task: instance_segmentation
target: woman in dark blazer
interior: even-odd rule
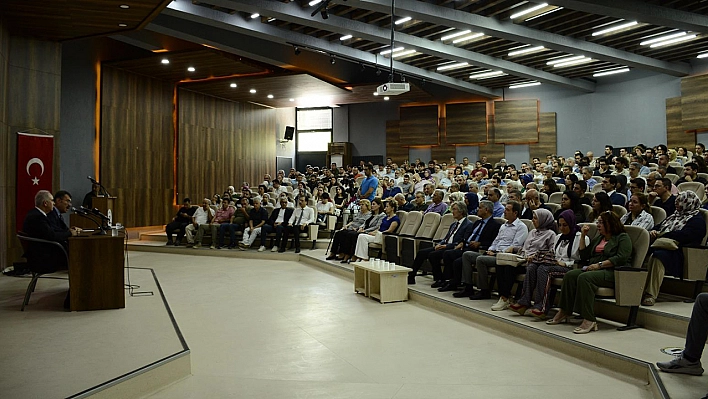
[[[561,288],[560,309],[552,320],[548,320],[546,324],[553,325],[565,322],[576,311],[584,319],[580,326],[574,329],[574,333],[579,334],[587,333],[598,329],[594,311],[595,287],[614,287],[614,268],[629,264],[632,251],[632,243],[618,217],[608,210],[599,215],[597,223],[598,236],[591,240],[589,247],[585,245],[585,238],[590,228],[590,225],[584,225],[581,230],[579,249],[581,261],[588,264],[581,269],[572,270],[565,274]]]

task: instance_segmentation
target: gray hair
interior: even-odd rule
[[[399,199],[403,199],[405,202],[405,196],[401,193],[399,193],[394,196],[394,200],[398,201]]]
[[[36,193],[34,200],[36,208],[37,207],[41,207],[45,201],[50,202],[52,202],[52,193],[46,190],[41,190]]]
[[[494,205],[491,201],[487,200],[483,200],[479,202],[479,207],[484,207],[491,215],[493,212]]]
[[[451,204],[451,207],[457,207],[458,211],[464,214],[465,216],[467,213],[467,208],[466,204],[462,201],[456,201]]]
[[[445,196],[445,192],[443,190],[437,189],[434,192],[434,194],[439,194],[443,199]]]
[[[586,172],[586,171],[592,174],[593,171],[592,171],[590,167],[586,166],[582,167],[582,172]]]
[[[633,167],[634,167],[638,170],[640,170],[642,166],[640,163],[636,162],[633,162],[629,165]]]

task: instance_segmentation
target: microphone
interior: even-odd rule
[[[107,216],[100,212],[101,211],[97,208],[90,209],[92,213],[98,216],[104,220],[109,220],[109,218]]]
[[[87,215],[87,214],[86,210],[82,208],[78,208],[72,207],[71,210],[75,213],[82,215]]]
[[[93,184],[97,184],[99,185],[101,184],[92,177],[91,176],[87,176],[87,179],[90,180]]]

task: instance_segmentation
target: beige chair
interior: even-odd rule
[[[676,175],[679,176],[683,176],[683,171],[684,167],[682,166],[675,166],[674,168],[676,171]]]
[[[563,193],[564,192],[555,192],[550,195],[548,202],[550,203],[561,204]]]
[[[597,235],[597,225],[593,222],[588,222],[586,223],[579,223],[578,225],[582,230],[582,227],[587,225],[591,228],[588,232],[587,236],[592,239],[593,238]]]
[[[702,178],[708,181],[708,173],[697,173],[697,177]]]
[[[545,204],[546,208],[553,214],[555,215],[556,212],[561,209],[561,205],[555,203],[549,202]]]
[[[655,226],[661,223],[666,217],[666,211],[662,208],[654,206],[650,206],[650,213],[652,216],[654,220],[654,224]]]
[[[594,197],[594,193],[592,192],[585,192],[584,195],[584,197],[591,201]]]
[[[532,220],[524,219],[520,219],[527,227],[527,228],[529,232],[534,229],[535,229],[535,226],[533,224]]]
[[[702,183],[698,182],[684,182],[677,186],[679,192],[688,191],[693,191],[697,195],[701,202],[705,202],[705,187]]]
[[[381,258],[386,251],[385,242],[383,238],[381,243],[369,243],[369,249],[378,250],[378,258]],[[400,221],[396,231],[394,234],[398,234],[402,230],[406,220],[408,213],[404,211],[400,210],[396,212],[396,214]]]
[[[454,223],[455,219],[451,213],[446,213],[448,214],[443,215],[441,219],[434,235],[432,238],[433,241],[436,241],[444,239],[451,225]]]
[[[400,259],[401,265],[408,267],[412,266],[414,258],[418,251],[420,242],[432,240],[442,219],[441,215],[434,212],[429,212],[423,216],[423,219],[414,237],[402,237],[400,248]]]
[[[466,217],[471,221],[469,222],[475,223],[476,221],[482,219],[479,216],[475,215],[470,215]]]
[[[547,194],[545,193],[539,192],[539,196],[541,200],[543,203],[547,203],[549,198]]]
[[[501,225],[505,224],[508,221],[505,218],[501,217],[494,217],[493,219],[499,223]]]
[[[558,188],[559,188],[561,193],[565,191],[566,189],[566,188],[565,184],[561,183],[557,183]]]
[[[585,220],[589,222],[591,217],[592,211],[593,211],[591,206],[586,204],[582,204],[583,213],[585,217]]]
[[[700,209],[700,212],[706,223],[706,227],[707,231],[706,235],[702,238],[700,247],[682,247],[684,257],[683,274],[683,279],[696,281],[696,285],[694,286],[693,299],[701,292],[707,276],[707,271],[708,265],[706,261],[706,246],[708,238],[708,210]]]
[[[622,206],[618,205],[613,205],[613,212],[619,219],[627,213],[627,209]]]
[[[679,175],[670,173],[666,173],[665,176],[666,179],[667,177],[670,181],[671,179],[672,184],[675,184],[678,179],[679,179]]]
[[[598,182],[593,186],[592,190],[590,190],[593,194],[598,192],[603,191],[602,186],[600,182]]]
[[[390,262],[400,264],[401,242],[404,237],[414,237],[422,222],[423,216],[421,212],[417,211],[412,211],[407,213],[405,220],[402,220],[401,226],[398,230],[396,234],[384,235],[383,247],[386,251],[386,259]]]

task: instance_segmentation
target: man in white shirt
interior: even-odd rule
[[[198,249],[201,245],[202,239],[205,232],[209,232],[211,228],[210,223],[215,214],[215,210],[210,207],[211,203],[210,199],[204,198],[200,208],[197,209],[192,217],[192,224],[188,225],[185,229],[188,246],[192,246]],[[194,238],[194,231],[197,230],[196,244]],[[212,237],[212,240],[216,240],[216,237]]]
[[[300,253],[300,233],[304,233],[309,225],[315,222],[315,217],[314,210],[307,206],[308,197],[303,195],[299,197],[298,206],[294,211],[288,223],[289,227],[287,231],[283,236],[283,240],[278,252],[284,252],[286,247],[288,237],[289,233],[293,235],[293,241],[295,248],[295,253]]]

